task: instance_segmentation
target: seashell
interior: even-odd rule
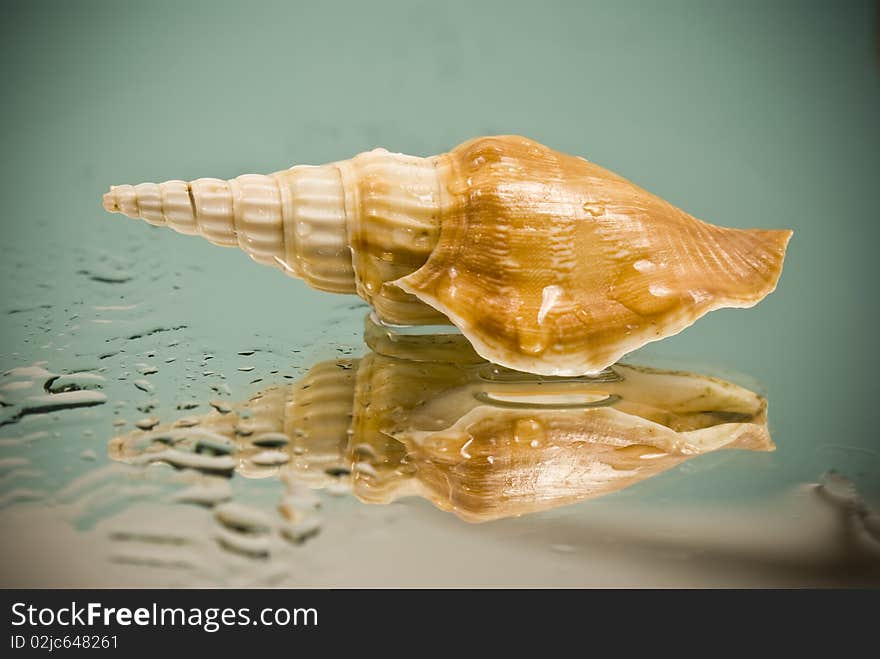
[[[128,462],[145,463],[141,455],[156,452],[161,460],[174,438],[226,436],[236,447],[237,472],[249,477],[280,476],[289,492],[299,483],[315,489],[345,486],[362,502],[383,504],[418,495],[468,521],[483,521],[548,509],[624,489],[703,453],[730,447],[766,451],[774,448],[767,429],[766,399],[736,384],[701,375],[617,364],[594,376],[554,377],[516,372],[479,359],[463,335],[388,336],[387,329],[368,321],[367,342],[372,351],[343,370],[333,360],[317,364],[296,384],[270,388],[226,414],[214,412],[202,418],[193,436],[180,429],[130,433],[111,442],[111,457]],[[246,409],[248,418],[290,459],[280,466],[253,465],[253,455],[265,450],[257,435],[241,436],[235,429]],[[287,493],[281,510],[292,507]],[[281,433],[290,441],[276,441]]]
[[[458,327],[482,357],[512,369],[550,375],[577,375],[599,371],[645,343],[678,333],[709,311],[724,307],[751,307],[776,288],[791,231],[728,229],[704,223],[619,176],[584,159],[566,155],[520,136],[474,138],[443,155],[421,158],[376,149],[347,160],[316,167],[300,166],[268,175],[244,175],[228,181],[213,179],[115,186],[104,196],[104,208],[188,234],[198,234],[218,245],[240,247],[256,261],[279,268],[321,290],[357,294],[371,304],[382,322],[401,325],[449,321]]]

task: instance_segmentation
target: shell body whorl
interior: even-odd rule
[[[718,307],[751,307],[776,288],[791,231],[729,229],[704,223],[619,176],[582,158],[566,155],[520,136],[479,137],[439,156],[421,158],[375,149],[348,160],[315,167],[299,166],[269,175],[246,175],[227,181],[208,179],[113,187],[104,197],[104,208],[188,234],[198,234],[219,245],[240,247],[256,261],[277,267],[321,290],[357,294],[370,303],[384,322],[397,325],[451,322],[459,328],[483,358],[514,369],[548,375],[574,375],[597,372],[642,345],[677,333]]]
[[[706,224],[617,175],[579,157],[562,154],[526,138],[505,136],[472,140],[450,151],[453,173],[447,184],[451,210],[443,218],[440,239],[425,266],[394,283],[448,316],[484,357],[510,368],[549,375],[577,375],[601,370],[644,344],[677,333],[717,307],[751,307],[775,288],[791,232],[729,229]]]
[[[442,220],[449,212],[444,182],[449,178],[450,165],[448,155],[425,158],[390,153],[383,149],[376,149],[337,164],[344,182],[347,233],[355,275],[357,293],[374,307],[380,317],[386,322],[399,325],[445,322],[444,316],[396,286],[392,282],[417,270],[427,261],[438,241]]]

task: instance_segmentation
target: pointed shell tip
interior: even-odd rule
[[[104,209],[109,212],[114,213],[120,212],[117,200],[117,196],[111,186],[111,190],[103,194],[102,203]]]

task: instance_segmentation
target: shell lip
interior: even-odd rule
[[[415,296],[420,300],[445,315],[459,330],[470,343],[479,355],[490,362],[514,370],[549,376],[575,376],[597,374],[614,362],[599,366],[589,363],[582,367],[572,367],[566,368],[545,360],[537,359],[508,359],[504,354],[487,343],[481,336],[464,318],[435,297],[411,285],[407,280],[420,271],[415,272],[390,283]]]
[[[648,344],[679,334],[709,312],[725,308],[749,308],[756,305],[776,290],[782,271],[789,241],[793,235],[792,230],[779,230],[784,235],[779,246],[779,268],[767,286],[748,299],[720,298],[667,318],[659,334],[648,324],[642,332],[635,332],[618,342],[615,349],[607,352],[607,358],[594,360],[584,351],[549,358],[545,355],[532,357],[499,349],[493,346],[460,314],[417,284],[421,274],[430,265],[434,255],[418,270],[389,283],[398,287],[445,315],[471,343],[475,351],[483,358],[493,363],[515,370],[550,376],[571,376],[594,375],[617,362],[626,355]]]
[[[406,276],[392,283],[444,314],[470,342],[477,353],[486,360],[504,367],[540,375],[573,377],[598,374],[628,354],[646,345],[678,334],[694,324],[700,318],[709,312],[723,308],[748,308],[754,306],[775,289],[775,284],[763,297],[743,303],[725,300],[720,300],[692,314],[684,314],[666,324],[663,330],[658,336],[648,329],[641,333],[634,333],[625,341],[620,341],[616,349],[609,352],[606,359],[594,361],[582,352],[548,359],[544,357],[532,358],[513,353],[508,355],[492,346],[460,315],[436,298],[409,284]]]

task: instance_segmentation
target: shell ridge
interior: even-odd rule
[[[776,288],[784,256],[784,245],[763,249],[765,234],[738,229],[727,229],[706,223],[616,176],[609,175],[611,192],[596,189],[602,169],[579,159],[574,177],[593,181],[586,205],[598,203],[603,210],[598,217],[565,217],[566,202],[576,194],[571,185],[555,192],[560,204],[539,206],[540,219],[513,227],[524,216],[494,218],[490,228],[472,224],[464,200],[442,224],[437,246],[422,267],[392,283],[447,316],[473,344],[483,358],[510,368],[551,375],[573,375],[601,370],[640,346],[680,333],[703,315],[719,308],[753,306]],[[537,275],[518,270],[497,274],[506,267],[497,243],[517,241],[517,234],[547,226],[529,255]],[[549,324],[563,342],[575,332],[580,337],[558,354],[540,350],[538,355],[526,355],[516,342],[542,333]],[[620,196],[619,187],[630,185],[636,198],[629,206],[637,211],[626,213],[627,205],[603,203],[605,196]],[[552,187],[565,178],[559,157],[546,158],[546,179]],[[545,308],[542,287],[561,278],[563,290],[551,308]],[[641,259],[651,259],[656,252],[670,262],[646,274],[633,267]],[[549,245],[570,247],[576,263],[570,272]],[[455,158],[454,181],[468,178],[460,160]],[[582,331],[572,321],[583,308],[590,322],[580,320]],[[606,278],[590,277],[590,266],[606,271]],[[480,151],[473,143],[466,143],[452,154],[471,148],[470,156]],[[587,241],[588,253],[577,253],[578,238]],[[473,264],[487,268],[487,272],[467,272]],[[516,189],[509,179],[504,194]],[[786,242],[790,231],[775,234]],[[486,239],[504,234],[508,241]],[[525,158],[532,157],[534,148],[530,144]],[[523,276],[539,279],[522,283]],[[587,262],[598,258],[604,265]],[[523,289],[533,297],[524,299]],[[515,255],[522,259],[527,250]]]
[[[277,265],[282,265],[285,272],[292,270],[296,275],[297,271],[296,268],[289,265],[288,250],[288,225],[292,224],[289,211],[292,204],[291,199],[290,191],[281,179],[279,173],[273,173],[268,176],[275,184],[278,193],[279,199],[280,237],[280,248],[279,252],[283,261]],[[276,264],[279,258],[276,254]]]

